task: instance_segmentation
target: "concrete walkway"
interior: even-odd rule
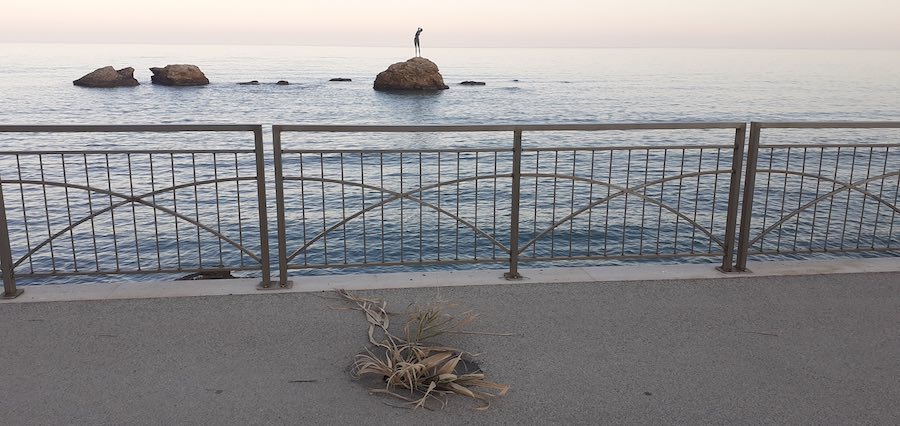
[[[470,401],[451,397],[446,411],[410,411],[387,406],[392,400],[368,394],[364,386],[348,378],[347,367],[366,342],[365,321],[359,312],[331,309],[341,303],[299,281],[292,291],[243,291],[219,296],[176,293],[166,285],[144,285],[143,296],[112,297],[117,288],[90,296],[62,286],[28,287],[21,298],[0,303],[0,424],[386,424],[424,422],[429,424],[768,423],[791,424],[899,424],[900,412],[900,263],[895,258],[863,265],[803,264],[751,265],[755,275],[727,276],[690,266],[665,268],[664,279],[649,279],[663,267],[642,271],[644,279],[620,268],[567,270],[570,278],[599,273],[606,281],[550,283],[538,276],[563,277],[562,271],[529,271],[530,281],[515,284],[474,286],[461,284],[484,284],[499,272],[457,273],[455,286],[361,291],[362,295],[383,297],[399,312],[416,302],[449,301],[481,313],[471,330],[518,333],[513,337],[462,335],[443,341],[481,354],[478,359],[491,379],[511,386],[511,392],[485,412],[474,411]],[[343,277],[319,285],[365,287],[367,276]],[[759,272],[777,266],[782,272],[774,275]],[[424,278],[441,285],[433,274]]]

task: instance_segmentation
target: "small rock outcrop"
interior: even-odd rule
[[[328,81],[333,82],[350,82],[353,80],[349,78],[333,78]]]
[[[239,85],[259,85],[259,81],[255,80],[251,80],[253,81],[243,82],[236,83]]]
[[[127,67],[116,71],[112,66],[107,66],[98,69],[78,79],[73,81],[73,85],[84,87],[104,88],[121,87],[129,87],[138,86],[139,82],[133,77],[134,69],[130,67]]]
[[[399,90],[430,91],[433,90],[444,90],[449,88],[444,82],[442,77],[436,64],[426,58],[416,57],[403,62],[396,63],[388,67],[388,69],[382,72],[377,75],[374,84],[374,89],[382,91]]]
[[[197,86],[209,84],[209,81],[202,71],[196,65],[180,64],[174,64],[159,68],[155,67],[149,69],[153,74],[150,81],[155,84],[170,86]]]
[[[472,86],[483,86],[487,84],[485,82],[471,81],[464,81],[458,84],[461,84],[459,85]]]
[[[289,85],[290,83],[288,81],[284,80],[278,80],[280,81],[276,82],[276,85]]]

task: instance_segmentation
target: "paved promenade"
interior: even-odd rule
[[[751,265],[754,275],[725,276],[704,265],[630,268],[579,268],[525,271],[527,279],[510,285],[498,279],[498,271],[339,277],[296,280],[292,291],[257,291],[246,280],[170,284],[28,287],[20,299],[0,302],[0,423],[12,425],[49,424],[444,424],[774,424],[900,424],[900,260],[893,258],[870,262]],[[516,333],[513,337],[462,335],[445,341],[481,354],[478,359],[491,379],[511,386],[510,393],[485,412],[474,411],[472,402],[454,396],[445,411],[410,411],[391,407],[347,376],[348,364],[366,343],[365,320],[359,312],[331,309],[340,305],[321,290],[337,287],[359,288],[360,294],[382,297],[399,312],[413,302],[450,301],[481,313],[471,330]],[[361,290],[367,286],[394,287],[421,285],[422,280],[439,287]]]

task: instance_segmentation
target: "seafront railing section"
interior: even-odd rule
[[[896,122],[757,123],[753,122],[747,144],[745,123],[657,123],[635,124],[470,126],[272,126],[272,154],[264,151],[262,125],[168,126],[0,126],[0,135],[33,138],[38,134],[65,137],[58,142],[81,147],[72,134],[95,134],[124,139],[140,134],[178,136],[173,147],[130,149],[43,149],[0,151],[0,261],[6,298],[17,296],[16,277],[197,272],[206,275],[236,271],[261,271],[263,288],[271,287],[271,269],[278,268],[279,286],[287,286],[290,271],[327,268],[504,263],[507,277],[516,279],[522,262],[718,257],[722,272],[746,271],[749,258],[797,254],[900,251],[900,145]],[[357,142],[362,135],[381,149],[321,149],[321,135]],[[653,135],[635,143],[624,135]],[[267,184],[274,187],[275,198],[266,197]],[[278,258],[269,254],[270,245],[277,244]],[[411,148],[406,137],[426,148]],[[266,169],[273,170],[273,180],[266,181]]]
[[[517,277],[520,261],[652,258],[688,256],[722,256],[722,269],[731,270],[745,123],[676,123],[660,124],[505,126],[275,126],[273,130],[278,220],[280,277],[287,277],[290,269],[505,262],[509,265],[508,277]],[[505,134],[512,143],[505,148],[340,150],[295,149],[304,146],[303,137],[287,148],[282,140],[285,133],[363,133],[471,133]],[[664,132],[671,139],[683,130],[722,132],[720,144],[604,147],[593,146],[559,147],[528,146],[530,136],[549,133],[575,133],[580,140],[604,132]]]
[[[189,149],[119,149],[0,151],[0,187],[5,235],[0,235],[0,245],[5,281],[14,287],[14,274],[33,277],[45,276],[200,272],[225,274],[237,270],[262,270],[263,286],[269,285],[268,224],[266,206],[262,127],[236,125],[192,126],[0,126],[0,134],[43,135],[104,134],[126,139],[145,133],[177,135],[177,144]],[[241,134],[246,149],[197,149],[211,133]],[[72,140],[66,140],[64,145],[73,146]]]
[[[753,122],[751,126],[744,186],[737,270],[746,271],[748,257],[752,255],[771,255],[895,251],[900,250],[900,139],[900,122],[831,122],[769,123]],[[777,135],[780,143],[766,143],[766,137],[774,139]],[[865,142],[848,142],[844,139],[865,139]]]

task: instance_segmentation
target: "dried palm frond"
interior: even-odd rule
[[[370,375],[382,378],[385,383],[384,388],[370,389],[372,393],[385,394],[402,400],[413,408],[428,408],[427,401],[436,400],[444,407],[446,403],[446,396],[454,394],[478,400],[484,404],[477,409],[487,409],[492,398],[505,395],[510,390],[508,386],[486,380],[483,372],[477,368],[473,369],[474,363],[466,358],[472,354],[455,348],[430,344],[429,340],[447,333],[463,333],[462,329],[472,323],[478,316],[470,311],[457,315],[448,314],[441,306],[433,305],[415,310],[407,316],[403,326],[404,334],[402,338],[390,333],[390,317],[384,301],[359,297],[343,290],[337,290],[340,296],[356,305],[354,309],[364,312],[368,325],[368,336],[372,347],[357,355],[350,372],[356,378]],[[409,397],[399,394],[398,390],[408,390]]]

